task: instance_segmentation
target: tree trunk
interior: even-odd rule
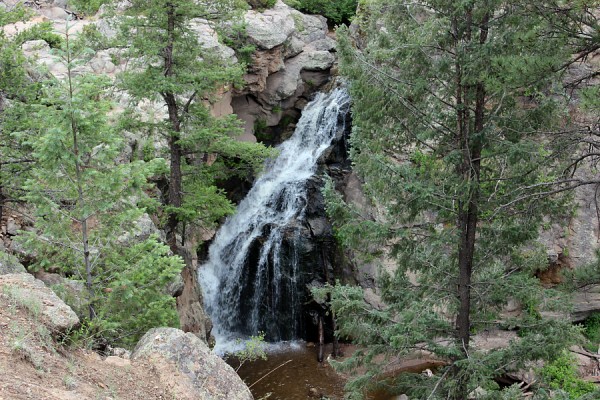
[[[86,277],[86,288],[88,291],[88,308],[90,321],[96,317],[94,304],[95,290],[93,280],[93,276],[92,265],[90,257],[89,236],[88,226],[87,222],[89,217],[85,213],[85,205],[83,167],[79,158],[80,156],[78,137],[79,131],[76,118],[71,110],[70,121],[73,144],[74,164],[76,175],[76,182],[78,197],[78,204],[82,211],[80,218],[76,221],[81,225],[81,237],[83,248],[83,258]],[[65,38],[67,49],[66,55],[67,59],[67,74],[69,89],[69,98],[72,103],[74,96],[74,91],[72,77],[70,42],[70,37],[67,31]]]
[[[468,199],[458,202],[457,226],[459,234],[458,265],[459,270],[458,275],[457,295],[459,303],[459,307],[456,319],[456,341],[462,352],[462,358],[468,358],[469,354],[471,322],[471,298],[472,280],[478,219],[480,174],[481,164],[482,142],[479,137],[484,127],[485,103],[485,88],[482,82],[475,85],[464,85],[462,67],[457,60],[456,69],[457,99],[457,144],[462,153],[462,162],[457,169],[457,173],[468,187]],[[462,400],[467,398],[469,390],[468,385],[469,377],[461,373],[458,368],[454,368],[453,374],[457,384],[457,389],[451,399]],[[482,20],[479,38],[479,43],[483,44],[487,40],[489,15],[485,15]],[[466,18],[468,28],[462,36],[462,40],[471,41],[472,14],[468,10]],[[461,38],[461,34],[454,23],[454,32],[456,39]],[[473,110],[475,121],[471,122],[471,110]]]
[[[162,96],[167,106],[169,118],[172,130],[170,134],[168,142],[170,153],[170,171],[167,201],[167,205],[173,208],[180,208],[182,205],[182,173],[181,169],[182,149],[179,141],[181,138],[181,124],[178,105],[174,93],[170,92],[164,92]],[[167,44],[164,49],[164,60],[165,76],[169,77],[173,75],[173,70],[174,64],[173,57],[173,53],[175,29],[175,7],[173,3],[167,3],[167,16],[168,20],[167,31]],[[173,252],[177,252],[176,232],[179,223],[179,219],[176,210],[171,209],[168,214],[166,226],[166,239]]]

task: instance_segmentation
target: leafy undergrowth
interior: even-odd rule
[[[594,313],[583,322],[583,333],[588,341],[584,346],[587,350],[595,353],[599,350],[600,342],[600,313]]]
[[[540,371],[541,377],[550,388],[554,390],[561,390],[567,393],[570,399],[578,399],[584,396],[595,392],[596,386],[594,383],[585,381],[578,376],[577,371],[577,365],[573,356],[569,352],[565,352],[557,358],[543,367]]]

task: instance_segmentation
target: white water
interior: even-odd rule
[[[219,353],[235,351],[240,339],[267,329],[271,340],[296,339],[295,334],[298,330],[298,314],[301,306],[297,291],[298,286],[302,284],[299,280],[298,254],[294,249],[286,249],[286,257],[282,256],[282,242],[298,233],[290,230],[289,226],[303,218],[306,205],[306,181],[315,174],[318,159],[339,131],[344,128],[345,116],[349,109],[349,97],[345,89],[337,89],[327,94],[320,93],[305,108],[292,137],[279,147],[279,157],[267,163],[263,173],[238,207],[237,213],[227,220],[217,234],[209,250],[209,260],[199,269],[200,280],[204,295],[206,309],[214,324],[213,333],[217,342],[215,351]],[[262,238],[259,253],[253,256],[256,265],[249,266],[249,254],[258,238]]]

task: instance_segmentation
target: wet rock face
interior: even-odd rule
[[[174,328],[155,328],[146,333],[138,343],[131,356],[132,362],[148,362],[156,369],[161,381],[168,382],[173,382],[175,392],[182,398],[191,398],[207,400],[252,400],[253,397],[247,387],[231,367],[211,351],[206,344],[194,335]],[[174,380],[174,375],[180,378]]]
[[[293,265],[298,265],[298,272],[293,284],[288,282],[281,292],[294,289],[297,299],[286,299],[280,303],[273,320],[266,319],[262,330],[266,332],[268,340],[287,340],[299,338],[309,341],[318,340],[317,327],[319,315],[326,317],[326,307],[313,301],[310,288],[333,282],[337,279],[350,277],[349,266],[335,240],[332,226],[325,212],[326,203],[322,192],[324,184],[323,174],[327,173],[335,180],[341,179],[350,173],[347,148],[347,140],[350,133],[351,122],[349,116],[345,123],[345,129],[339,131],[331,146],[321,156],[317,173],[307,182],[306,199],[303,216],[288,227],[282,245],[279,262],[289,271]],[[246,266],[247,273],[251,276],[256,273],[255,268],[262,243],[269,234],[268,230],[254,242]],[[331,340],[332,331],[330,318],[325,318],[327,340]],[[250,287],[245,289],[243,297],[250,297],[253,289]],[[273,304],[272,299],[265,299],[265,304]]]

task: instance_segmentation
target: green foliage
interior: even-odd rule
[[[60,340],[60,344],[75,348],[82,348],[90,350],[96,347],[99,338],[103,337],[103,333],[100,327],[99,320],[95,319],[90,321],[88,318],[82,318],[79,325],[66,332]]]
[[[172,239],[173,219],[178,223],[197,223],[203,227],[212,227],[222,216],[232,213],[233,207],[215,182],[233,175],[247,177],[261,168],[262,162],[271,152],[259,144],[243,143],[237,140],[242,133],[241,121],[234,117],[214,118],[208,106],[218,91],[243,84],[244,65],[230,63],[214,50],[203,47],[193,26],[194,19],[201,18],[215,20],[215,25],[226,18],[233,18],[239,11],[239,2],[226,0],[213,2],[209,6],[190,0],[171,2],[164,0],[141,1],[134,0],[121,24],[122,36],[128,47],[125,55],[133,60],[132,69],[122,75],[122,86],[132,97],[132,109],[141,101],[161,101],[170,109],[169,119],[157,120],[132,112],[126,113],[122,128],[154,135],[164,135],[168,142],[171,160],[169,175],[171,185],[177,185],[180,178],[182,190],[176,193],[170,192],[164,210],[170,226],[167,233]],[[235,45],[243,58],[249,55],[250,50],[246,42],[244,25],[235,25],[221,29],[221,36]],[[164,57],[167,50],[172,53],[172,57]],[[153,20],[153,25],[148,27],[147,20]],[[164,47],[172,41],[172,47]],[[172,8],[172,13],[164,12]]]
[[[84,26],[82,31],[79,35],[79,39],[86,47],[97,51],[106,49],[119,47],[121,43],[115,38],[108,38],[102,34],[98,28],[98,26],[94,24]]]
[[[178,322],[173,298],[165,292],[167,284],[181,271],[183,264],[179,257],[170,256],[168,247],[158,242],[156,238],[138,239],[134,238],[135,222],[146,211],[136,204],[136,199],[146,198],[147,178],[164,166],[164,160],[156,158],[149,162],[115,163],[123,148],[123,138],[108,119],[113,106],[108,95],[112,82],[104,77],[85,74],[75,75],[73,70],[89,57],[90,52],[82,42],[73,42],[67,35],[63,48],[55,50],[64,62],[68,73],[65,80],[51,79],[41,83],[38,101],[26,105],[28,118],[13,126],[13,135],[32,150],[30,156],[34,161],[25,186],[27,202],[34,207],[34,230],[23,233],[19,239],[26,249],[36,254],[36,261],[31,268],[38,269],[51,265],[59,268],[61,272],[85,283],[85,304],[90,310],[89,330],[94,338],[130,347],[148,329],[155,326],[177,326]]]
[[[83,14],[88,15],[92,15],[96,14],[102,5],[107,4],[111,2],[111,0],[69,0],[69,6],[76,11]]]
[[[353,16],[355,15],[358,4],[358,0],[333,0],[329,1],[313,0],[284,0],[288,5],[297,9],[300,11],[325,16],[330,21],[337,24],[350,22]]]
[[[587,382],[578,377],[575,357],[566,351],[562,351],[558,357],[544,366],[540,371],[540,375],[544,381],[551,389],[555,390],[559,389],[564,391],[569,394],[569,399],[578,399],[587,394],[596,392],[596,385],[591,382]]]
[[[46,21],[34,25],[18,33],[13,40],[18,44],[21,44],[27,41],[34,40],[45,40],[51,48],[57,49],[62,47],[64,43],[64,39],[59,35],[54,32],[52,22]]]
[[[563,216],[568,197],[547,195],[550,188],[563,187],[565,163],[573,154],[572,137],[558,134],[571,128],[559,69],[571,58],[570,39],[562,28],[576,24],[542,5],[534,9],[520,1],[499,2],[395,1],[373,0],[365,3],[360,37],[351,37],[348,27],[338,28],[341,73],[349,78],[353,104],[353,128],[350,154],[364,191],[374,207],[348,205],[330,182],[325,189],[328,215],[333,219],[336,239],[364,261],[394,260],[397,268],[383,267],[377,279],[383,307],[366,304],[361,289],[339,285],[333,287],[331,305],[338,318],[339,335],[353,339],[362,349],[338,367],[362,371],[348,384],[349,396],[361,399],[382,373],[385,356],[411,357],[417,349],[428,351],[452,365],[437,371],[435,380],[408,374],[388,383],[413,398],[433,398],[434,386],[437,398],[463,399],[477,387],[504,397],[494,378],[536,360],[546,360],[577,339],[578,329],[565,321],[554,321],[543,317],[548,309],[560,310],[561,291],[544,289],[534,274],[548,265],[544,248],[533,244],[545,216]],[[483,353],[469,344],[472,334],[502,328],[518,329],[521,335],[505,348]],[[501,312],[510,298],[526,308],[518,317],[503,321]],[[363,45],[357,50],[355,40]]]
[[[25,67],[25,59],[21,49],[21,43],[13,37],[6,37],[3,30],[0,33],[0,173],[0,220],[6,205],[21,200],[22,193],[22,184],[28,169],[29,159],[29,149],[22,145],[10,134],[15,124],[22,119],[27,117],[27,113],[21,103],[36,97],[37,86],[31,79]],[[0,25],[11,23],[27,19],[31,13],[20,3],[11,9],[0,9]]]
[[[254,134],[258,141],[263,142],[268,140],[270,136],[269,132],[268,131],[267,121],[263,118],[257,118],[254,123]]]
[[[244,347],[240,350],[236,351],[233,355],[239,363],[238,367],[236,368],[236,372],[240,369],[243,364],[247,362],[251,362],[255,361],[259,359],[266,360],[267,358],[265,349],[266,345],[265,340],[265,336],[264,332],[260,332],[256,335],[252,335],[248,340],[244,341]]]
[[[175,299],[166,292],[166,288],[180,273],[183,267],[183,262],[180,258],[169,256],[169,247],[159,242],[154,236],[145,241],[123,248],[107,257],[101,273],[97,276],[98,285],[104,288],[98,301],[98,324],[102,332],[102,337],[119,346],[130,348],[151,328],[161,326],[179,327],[179,319],[175,306]]]
[[[234,50],[239,61],[249,66],[252,62],[252,55],[256,50],[256,46],[251,43],[247,34],[245,21],[240,23],[226,24],[219,30],[222,43]]]
[[[263,12],[264,10],[269,9],[274,7],[277,1],[278,0],[248,0],[248,2],[252,7],[254,9],[258,10],[259,12]]]
[[[20,21],[24,21],[28,19],[33,13],[28,9],[21,3],[17,3],[11,7],[4,7],[0,8],[0,26],[2,26]],[[4,37],[4,31],[0,34]]]
[[[583,333],[586,338],[589,342],[584,346],[590,351],[596,353],[600,346],[600,312],[595,312],[583,321]]]

